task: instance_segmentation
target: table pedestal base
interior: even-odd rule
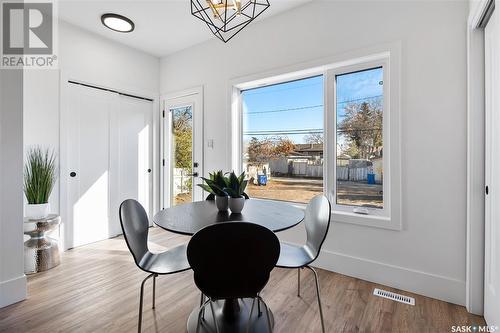
[[[213,303],[215,315],[220,333],[235,333],[246,332],[253,299],[247,298],[238,300],[239,309],[235,304],[224,304],[232,301],[217,301]],[[268,332],[267,317],[265,311],[265,306],[261,303],[261,309],[262,313],[259,317],[257,304],[258,300],[256,300],[252,315],[250,319],[250,328],[249,332],[258,333]],[[201,320],[199,333],[212,333],[216,332],[212,313],[209,303],[205,308],[204,319]],[[192,312],[189,317],[187,325],[187,333],[196,333],[198,319],[199,307],[196,307]],[[271,323],[271,327],[274,327],[274,320],[272,312],[269,310]],[[234,309],[234,312],[228,313],[228,309]]]

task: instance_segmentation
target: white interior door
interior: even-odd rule
[[[192,93],[179,97],[164,100],[163,137],[163,183],[162,208],[166,208],[188,202],[203,200],[203,192],[201,188],[195,185],[200,184],[200,177],[203,173],[203,117],[201,93]]]
[[[126,97],[118,94],[73,84],[68,84],[67,94],[68,94],[64,127],[66,142],[66,168],[61,173],[62,181],[66,181],[66,212],[65,247],[70,248],[109,238],[121,234],[118,212],[119,205],[124,199],[131,198],[139,200],[149,214],[151,211],[152,199],[152,120],[153,102]]]
[[[485,181],[486,185],[485,208],[485,254],[484,317],[489,326],[500,326],[500,26],[498,9],[492,15],[485,29],[485,126],[486,130],[485,137],[486,148],[485,155]]]
[[[67,182],[68,204],[67,210],[68,214],[66,241],[67,247],[73,247],[108,238],[110,229],[109,211],[110,205],[110,162],[109,158],[110,138],[110,123],[111,109],[119,95],[107,92],[70,84],[68,89],[70,102],[67,106],[68,118],[67,164],[69,170],[64,170],[63,176]]]
[[[120,95],[114,108],[111,122],[110,169],[112,179],[111,186],[111,216],[113,221],[119,221],[119,206],[125,199],[134,199],[140,202],[150,216],[152,209],[152,120],[153,103],[149,101]],[[123,233],[119,223],[111,223],[110,235],[115,235]]]

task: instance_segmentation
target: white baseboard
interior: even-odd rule
[[[322,250],[319,258],[314,262],[313,266],[368,281],[433,298],[460,305],[465,305],[465,282],[451,278],[432,274],[379,262],[338,253]]]
[[[26,275],[21,276],[10,280],[0,282],[0,308],[4,307],[11,304],[21,301],[27,298],[27,284]]]

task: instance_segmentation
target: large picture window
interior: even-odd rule
[[[331,201],[333,220],[396,229],[401,229],[399,121],[399,54],[394,47],[395,57],[391,58],[389,52],[319,67],[288,74],[282,73],[274,77],[233,84],[232,111],[237,120],[233,122],[233,166],[247,172],[249,179],[248,193],[251,197],[305,203],[318,193],[324,193]],[[394,67],[389,67],[390,60]]]
[[[324,112],[323,75],[241,91],[242,114],[243,166],[249,177],[249,184],[247,191],[251,197],[307,203],[314,196],[323,192],[323,118]]]

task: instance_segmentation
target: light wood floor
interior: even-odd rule
[[[147,275],[136,268],[122,238],[115,238],[64,252],[62,265],[52,270],[28,277],[29,299],[0,310],[0,332],[136,332],[139,291],[140,281]],[[451,325],[484,325],[484,318],[468,314],[464,307],[404,292],[416,298],[416,306],[411,306],[372,296],[373,288],[382,286],[319,269],[321,288],[327,331],[332,332],[451,332]],[[296,271],[276,269],[263,293],[263,297],[271,308],[276,318],[275,332],[321,332],[313,279],[310,272],[302,271],[302,298],[296,296]],[[191,271],[158,278],[156,311],[151,310],[151,284],[147,283],[143,322],[143,332],[185,332],[187,318],[199,299],[199,293],[193,283]],[[187,241],[186,237],[175,235],[154,227],[150,233],[151,249],[163,249]],[[383,288],[398,292],[394,288]]]

